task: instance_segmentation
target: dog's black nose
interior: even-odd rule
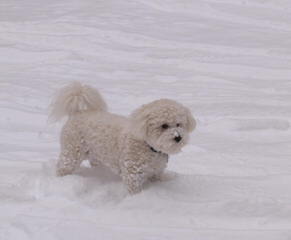
[[[180,142],[182,138],[181,136],[178,136],[173,139],[177,142]]]

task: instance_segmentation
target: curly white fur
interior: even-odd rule
[[[60,91],[52,105],[53,107],[51,117],[57,120],[68,114],[68,119],[61,132],[61,151],[57,165],[57,175],[61,176],[70,174],[87,158],[90,162],[91,166],[96,166],[100,163],[110,168],[112,171],[121,176],[130,193],[135,193],[141,191],[143,183],[149,180],[159,179],[167,165],[168,159],[168,154],[178,153],[187,142],[189,133],[194,130],[196,123],[189,110],[182,105],[172,100],[166,99],[161,99],[142,106],[132,113],[129,118],[113,114],[106,111],[106,104],[97,90],[87,86],[83,86],[79,83],[73,83]]]

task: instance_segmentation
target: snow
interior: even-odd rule
[[[243,239],[286,240],[291,239],[291,132],[290,128],[291,116],[290,106],[291,96],[291,2],[287,0],[142,0],[134,1],[100,0],[52,0],[48,1],[28,0],[21,2],[13,0],[0,2],[0,199],[0,240],[100,239],[183,240],[194,239],[213,240]],[[170,158],[169,167],[161,182],[147,184],[140,194],[129,196],[119,178],[113,175],[106,169],[91,169],[86,162],[75,174],[61,178],[55,177],[53,167],[59,152],[58,137],[62,123],[52,125],[47,122],[48,106],[57,89],[74,80],[81,81],[98,88],[106,100],[112,112],[127,115],[137,107],[152,100],[165,97],[177,100],[188,106],[196,117],[198,124],[189,144],[181,153]]]

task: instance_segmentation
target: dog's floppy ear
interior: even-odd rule
[[[196,126],[196,122],[191,113],[189,109],[186,108],[186,112],[187,120],[186,126],[188,131],[191,132],[194,130]]]
[[[148,104],[144,105],[143,105],[134,111],[130,116],[130,130],[133,135],[141,139],[143,139],[146,137],[147,133],[147,126],[150,113],[149,109]]]

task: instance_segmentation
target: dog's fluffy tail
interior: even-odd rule
[[[50,120],[57,121],[61,119],[65,116],[71,116],[77,113],[88,111],[106,111],[107,107],[99,92],[95,89],[87,85],[83,85],[79,82],[74,82],[69,85],[61,89],[53,101],[51,105],[51,109]]]

